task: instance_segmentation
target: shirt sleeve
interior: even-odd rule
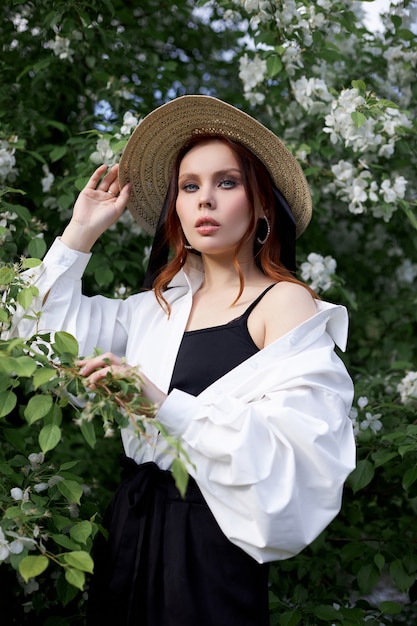
[[[100,296],[88,297],[82,295],[81,278],[91,255],[73,250],[57,239],[47,253],[41,265],[24,273],[26,280],[37,287],[39,293],[27,311],[19,310],[15,314],[12,327],[8,332],[9,337],[17,336],[29,337],[38,332],[67,331],[77,338],[80,348],[80,355],[86,356],[92,354],[96,347],[106,351],[111,351],[120,356],[125,354],[127,335],[127,322],[126,309],[120,300],[114,300]]]
[[[355,465],[355,447],[351,422],[348,416],[352,395],[352,383],[342,363],[334,353],[332,341],[328,335],[294,356],[259,369],[254,375],[242,379],[240,386],[230,390],[216,386],[196,397],[174,389],[159,410],[157,418],[172,435],[179,437],[193,464],[190,470],[225,535],[259,562],[286,559],[298,553],[315,539],[337,514],[340,509],[344,481]]]

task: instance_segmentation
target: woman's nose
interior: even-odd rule
[[[212,194],[209,189],[203,188],[202,187],[200,191],[199,202],[199,207],[202,208],[214,208],[214,199]]]

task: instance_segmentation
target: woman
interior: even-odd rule
[[[125,457],[121,484],[106,515],[110,541],[98,545],[90,601],[89,623],[143,624],[147,626],[262,626],[268,625],[268,561],[292,557],[314,540],[339,511],[344,480],[354,467],[355,451],[349,412],[352,395],[351,379],[334,351],[335,341],[343,350],[348,328],[345,308],[318,301],[307,287],[295,279],[295,238],[303,232],[311,216],[311,197],[301,168],[279,139],[253,118],[223,102],[207,96],[183,96],[155,110],[144,119],[130,138],[119,167],[97,169],[77,200],[70,223],[45,257],[37,280],[42,306],[41,328],[65,329],[77,336],[82,354],[91,354],[98,346],[104,354],[80,361],[81,372],[92,386],[108,372],[137,367],[143,381],[142,394],[156,406],[156,420],[181,441],[191,460],[189,489],[183,500],[177,492],[169,470],[172,460],[169,447],[149,423],[149,439],[140,439],[131,427],[122,431]],[[81,296],[81,276],[95,240],[118,219],[127,205],[142,227],[155,235],[147,281],[153,288],[122,301]],[[31,333],[30,321],[24,319],[17,329],[21,335]],[[168,247],[173,254],[167,263]]]

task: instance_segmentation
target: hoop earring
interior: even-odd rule
[[[265,236],[262,240],[258,235],[256,239],[256,240],[260,245],[264,245],[266,242],[269,236],[271,231],[271,227],[268,219],[266,215],[264,215],[259,219],[264,219],[266,222],[267,231]]]

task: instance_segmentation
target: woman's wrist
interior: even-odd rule
[[[65,229],[60,238],[63,243],[68,247],[74,250],[85,253],[89,253],[92,247],[97,239],[96,235],[89,231],[88,227],[80,224],[77,224],[71,221]]]

